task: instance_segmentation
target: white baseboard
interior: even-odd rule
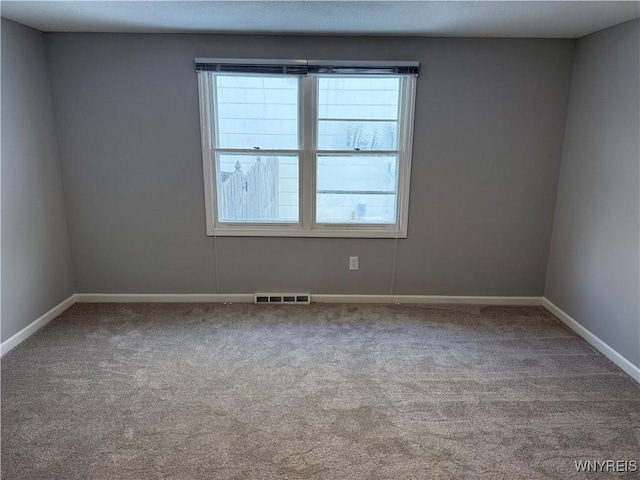
[[[487,296],[441,296],[419,295],[356,295],[324,294],[311,294],[311,301],[317,303],[344,303],[407,304],[471,304],[494,305],[542,305],[542,297]],[[255,294],[92,294],[82,293],[76,295],[76,301],[80,303],[114,303],[143,302],[158,303],[163,302],[186,303],[253,303]]]
[[[537,306],[542,304],[542,297],[534,297],[498,296],[445,296],[423,295],[343,295],[321,294],[311,294],[311,301],[315,303],[363,303],[386,304],[463,304],[490,305],[532,305]]]
[[[71,295],[71,296],[50,310],[30,324],[0,344],[0,356],[4,356],[8,352],[39,330],[74,304],[76,303],[75,295]]]
[[[254,299],[254,294],[93,294],[81,293],[76,295],[76,301],[79,303],[179,303],[253,303]]]
[[[640,368],[636,366],[628,360],[606,343],[583,326],[569,315],[546,298],[542,297],[542,306],[555,316],[567,326],[619,367],[637,382],[640,383]]]

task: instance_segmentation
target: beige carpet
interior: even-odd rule
[[[77,304],[2,359],[2,476],[3,480],[198,479],[501,479],[638,478],[638,474],[576,473],[575,460],[640,460],[640,386],[540,307],[327,305],[297,306],[182,304]]]

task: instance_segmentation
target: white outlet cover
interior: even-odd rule
[[[358,265],[358,257],[356,256],[351,256],[353,257],[349,257],[349,269],[352,270],[358,270],[359,266]]]

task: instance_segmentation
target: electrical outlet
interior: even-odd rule
[[[349,258],[349,270],[357,270],[359,269],[358,258],[357,256],[352,256],[350,257]]]

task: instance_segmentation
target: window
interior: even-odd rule
[[[197,59],[200,101],[207,226],[208,235],[251,236],[407,237],[407,225],[416,68],[416,62],[334,62]]]

